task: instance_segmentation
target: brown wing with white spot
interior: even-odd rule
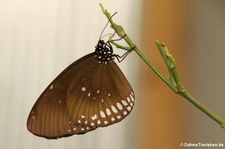
[[[94,62],[96,62],[94,55],[94,53],[90,53],[92,54],[87,55],[73,63],[62,72],[45,90],[38,99],[34,105],[29,115],[27,122],[27,127],[30,132],[38,136],[44,137],[49,139],[53,139],[63,137],[69,136],[75,134],[82,134],[92,130],[97,128],[93,127],[85,126],[71,122],[71,116],[67,112],[66,99],[67,101],[67,89],[70,83],[72,78],[80,79],[83,75],[87,73],[91,70],[96,66]],[[71,85],[76,85],[75,83]]]
[[[105,117],[104,124],[107,124],[107,120],[109,121],[109,124],[112,123],[118,122],[126,117],[131,111],[133,109],[135,96],[133,91],[128,81],[120,69],[115,62],[108,64],[112,67],[107,67],[106,84],[107,84],[106,89],[107,96],[106,99],[106,103],[104,103],[105,111],[101,111],[106,115],[107,115],[107,119]],[[104,118],[104,115],[103,117],[100,118]]]
[[[68,113],[71,117],[71,121],[77,124],[92,127],[104,127],[118,122],[125,118],[131,111],[134,105],[134,93],[129,83],[125,77],[120,69],[114,61],[111,61],[106,64],[98,64],[98,67],[95,69],[93,69],[80,80],[73,80],[78,82],[79,86],[72,86],[72,85],[68,88],[67,101],[67,107]],[[74,82],[70,84],[75,84]]]

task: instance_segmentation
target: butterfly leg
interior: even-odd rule
[[[132,49],[126,52],[121,56],[117,54],[112,55],[117,59],[119,63],[123,61],[129,53],[133,51],[136,47],[134,46],[135,47],[131,48]]]

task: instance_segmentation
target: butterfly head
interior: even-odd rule
[[[113,49],[111,44],[109,43],[111,42],[104,42],[103,40],[99,40],[99,41],[95,49],[95,52],[97,59],[98,57],[99,63],[106,64],[111,61],[112,61],[114,56],[113,53]]]

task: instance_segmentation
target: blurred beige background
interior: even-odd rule
[[[119,65],[129,80],[136,94],[136,105],[131,114],[123,121],[110,127],[98,129],[84,135],[75,135],[71,137],[57,140],[48,140],[34,136],[26,130],[26,120],[31,108],[36,100],[48,84],[65,68],[71,63],[81,57],[93,51],[102,30],[107,20],[101,12],[98,2],[102,3],[111,13],[118,12],[114,19],[118,23],[123,25],[128,34],[161,71],[166,72],[163,62],[154,44],[154,40],[165,42],[171,52],[176,59],[178,70],[184,86],[197,98],[221,117],[225,118],[224,98],[225,86],[225,69],[224,65],[225,45],[225,0],[219,0],[182,0],[147,0],[137,1],[125,0],[121,1],[117,0],[112,1],[106,0],[99,1],[63,0],[41,0],[37,1],[21,0],[0,0],[0,66],[1,70],[0,85],[0,148],[9,149],[19,148],[24,149],[43,149],[52,148],[56,149],[67,148],[92,149],[172,149],[185,148],[178,145],[182,143],[224,143],[225,132],[212,120],[193,106],[183,98],[176,95],[152,73],[134,52],[132,53]],[[115,49],[115,53],[124,53],[119,50]],[[108,28],[105,33],[113,31]]]

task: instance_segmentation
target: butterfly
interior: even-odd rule
[[[76,134],[83,134],[93,130],[99,127],[105,127],[116,123],[124,119],[131,111],[133,109],[135,96],[132,88],[128,81],[118,66],[115,62],[115,58],[119,59],[119,56],[113,53],[113,49],[110,41],[99,40],[94,52],[86,55],[71,64],[54,79],[40,96],[32,108],[27,120],[27,129],[35,135],[50,139],[55,139],[70,136]]]

